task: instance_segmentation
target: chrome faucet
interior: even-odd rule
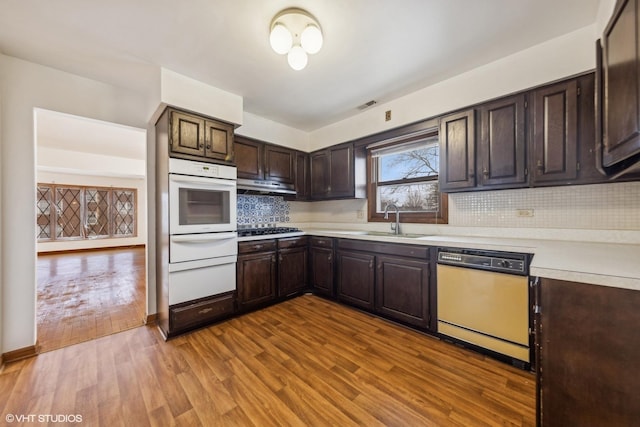
[[[399,209],[394,203],[390,203],[386,205],[384,213],[384,219],[388,219],[389,217],[389,208],[393,207],[395,209],[396,217],[395,224],[391,222],[391,228],[393,232],[393,234],[398,235],[400,234],[399,219]]]

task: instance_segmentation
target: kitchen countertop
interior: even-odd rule
[[[418,237],[399,237],[391,235],[377,235],[357,234],[364,231],[308,229],[304,231],[307,235],[409,244],[416,244],[434,246],[442,246],[516,252],[534,254],[529,271],[532,276],[636,290],[640,290],[640,245],[527,239],[433,235]]]

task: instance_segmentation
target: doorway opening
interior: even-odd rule
[[[143,325],[147,306],[146,263],[147,226],[146,191],[146,130],[42,109],[35,109],[36,158],[37,266],[37,335],[41,353]]]

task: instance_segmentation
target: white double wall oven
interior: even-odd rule
[[[235,167],[173,158],[169,158],[169,190],[168,194],[169,218],[169,303],[171,305],[236,290],[237,238],[237,203],[236,184],[237,172]]]

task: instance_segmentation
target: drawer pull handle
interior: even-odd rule
[[[212,308],[206,308],[201,310],[197,313],[200,314],[206,314],[213,310]]]

